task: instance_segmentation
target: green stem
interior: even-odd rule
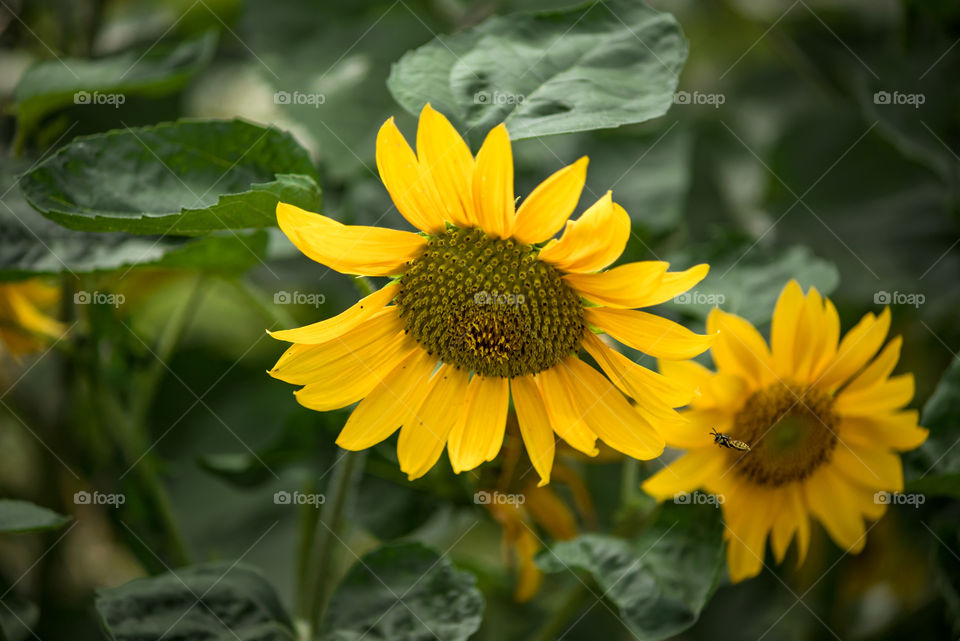
[[[374,293],[377,289],[372,281],[368,277],[362,276],[353,276],[353,282],[362,295],[368,296]]]
[[[621,474],[621,505],[625,507],[633,505],[639,485],[639,468],[640,464],[638,460],[631,457],[627,457],[623,464]]]
[[[530,638],[533,641],[553,641],[558,638],[576,614],[581,611],[590,592],[584,584],[579,582],[569,590],[561,602],[551,615]]]

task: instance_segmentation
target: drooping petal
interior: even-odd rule
[[[603,308],[585,308],[584,317],[587,322],[601,329],[620,342],[655,357],[673,360],[688,359],[698,355],[710,347],[713,337],[698,335],[686,328],[668,319],[645,312],[634,310]]]
[[[462,419],[454,428],[450,435],[448,443],[448,453],[454,473],[471,470],[485,461],[492,460],[499,451],[503,441],[509,400],[509,389],[507,379],[474,375],[469,384],[466,395],[466,407]]]
[[[540,390],[533,376],[527,375],[511,379],[510,385],[522,438],[528,455],[540,478],[539,487],[549,483],[555,451],[555,439]]]
[[[750,382],[754,389],[761,388],[774,380],[771,355],[765,341],[752,324],[740,317],[715,308],[710,313],[707,320],[707,332],[716,336],[711,349],[711,354],[717,366],[718,371],[736,375]]]
[[[308,257],[341,273],[372,276],[383,276],[399,274],[404,270],[407,262],[419,256],[427,242],[427,238],[416,233],[376,227],[344,225],[325,216],[309,212],[285,203],[277,203],[277,216],[279,227],[295,246]]]
[[[393,368],[363,399],[352,412],[336,442],[342,448],[355,451],[365,449],[386,439],[418,410],[426,393],[431,375],[437,364],[437,359],[418,346],[407,358]]]
[[[662,261],[644,261],[625,264],[603,272],[578,274],[574,273],[564,274],[563,280],[586,299],[598,305],[619,308],[635,308],[645,306],[640,304],[650,297],[651,292],[658,288],[669,264]]]
[[[462,228],[472,227],[477,223],[473,210],[472,180],[474,169],[474,160],[467,145],[444,115],[434,109],[428,102],[421,111],[417,134],[417,154],[421,168],[431,179],[436,191],[438,203],[446,219],[455,225]]]
[[[273,338],[289,342],[315,344],[323,343],[336,338],[351,330],[361,323],[369,319],[382,310],[394,297],[399,290],[399,282],[393,282],[364,298],[345,311],[329,319],[298,328],[272,332],[268,332]]]
[[[573,447],[589,456],[595,456],[600,452],[596,446],[597,435],[591,431],[583,417],[575,405],[563,374],[560,370],[560,364],[539,373],[537,377],[552,428],[563,440]]]
[[[495,238],[508,238],[512,233],[515,216],[515,202],[513,180],[513,161],[511,145],[506,127],[502,123],[493,128],[488,134],[477,155],[472,180],[474,211],[478,223],[487,234]]]
[[[552,240],[539,252],[539,258],[566,272],[593,272],[605,268],[621,255],[629,238],[631,225],[629,216],[623,208],[612,201],[612,193],[608,191],[576,220],[567,222],[565,230],[559,239]]]
[[[446,444],[450,432],[461,418],[465,407],[465,398],[469,380],[468,373],[444,363],[430,381],[423,401],[419,409],[408,417],[401,428],[397,451],[401,471],[408,475],[409,480],[414,480],[424,475],[438,460]]]
[[[428,173],[422,170],[416,156],[396,126],[394,118],[390,117],[379,130],[376,143],[376,162],[381,179],[397,209],[416,228],[428,233],[440,233],[445,227],[439,201],[435,194],[433,184]]]
[[[517,212],[512,236],[521,242],[531,244],[542,242],[550,238],[560,230],[576,208],[586,179],[588,157],[583,157],[574,163],[557,171],[538,186],[534,190],[522,203]]]

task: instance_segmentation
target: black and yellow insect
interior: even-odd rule
[[[714,442],[720,446],[725,448],[738,450],[746,452],[751,450],[749,445],[742,441],[733,439],[727,434],[721,433],[716,430],[714,427],[711,433],[714,437]]]

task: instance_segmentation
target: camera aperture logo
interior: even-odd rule
[[[498,491],[491,492],[485,491],[479,491],[474,494],[474,503],[478,505],[510,505],[517,506],[525,504],[525,495],[521,494],[512,494],[502,493]]]
[[[674,495],[673,499],[674,503],[682,505],[712,505],[717,508],[725,502],[725,496],[722,494],[713,494],[702,492],[698,490],[691,493],[681,492]]]
[[[78,291],[74,293],[74,304],[79,305],[109,305],[117,308],[125,303],[125,295],[106,292],[95,291],[91,292],[85,291]]]
[[[125,503],[125,495],[120,493],[110,494],[104,493],[97,491],[91,492],[84,490],[75,493],[73,499],[75,505],[102,505],[117,508]]]
[[[325,495],[317,493],[305,493],[298,491],[291,492],[282,490],[274,493],[274,503],[278,505],[309,505],[318,508],[325,503]]]
[[[325,103],[325,95],[318,92],[304,92],[296,91],[290,92],[281,90],[274,93],[274,103],[278,105],[309,105],[318,108]]]
[[[81,90],[74,93],[73,98],[74,105],[110,105],[116,108],[125,103],[125,95],[121,93],[105,93],[98,91],[89,92]]]
[[[298,292],[279,291],[274,294],[274,304],[283,305],[293,304],[300,305],[311,305],[318,308],[325,303],[325,294]]]

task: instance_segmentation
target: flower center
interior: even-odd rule
[[[560,273],[553,267],[537,259],[536,249],[511,239],[492,239],[477,229],[452,229],[431,238],[422,255],[413,260],[400,280],[400,291],[396,299],[408,332],[431,354],[450,364],[487,376],[510,377],[536,373],[552,366],[579,349],[584,329],[582,306],[578,295],[562,281]]]
[[[831,396],[813,387],[806,388],[776,383],[755,393],[735,416],[732,437],[743,441],[751,447],[749,452],[730,451],[735,470],[742,476],[757,485],[780,486],[804,479],[821,465],[829,460],[837,441],[835,430],[837,419],[832,410],[833,400]]]

